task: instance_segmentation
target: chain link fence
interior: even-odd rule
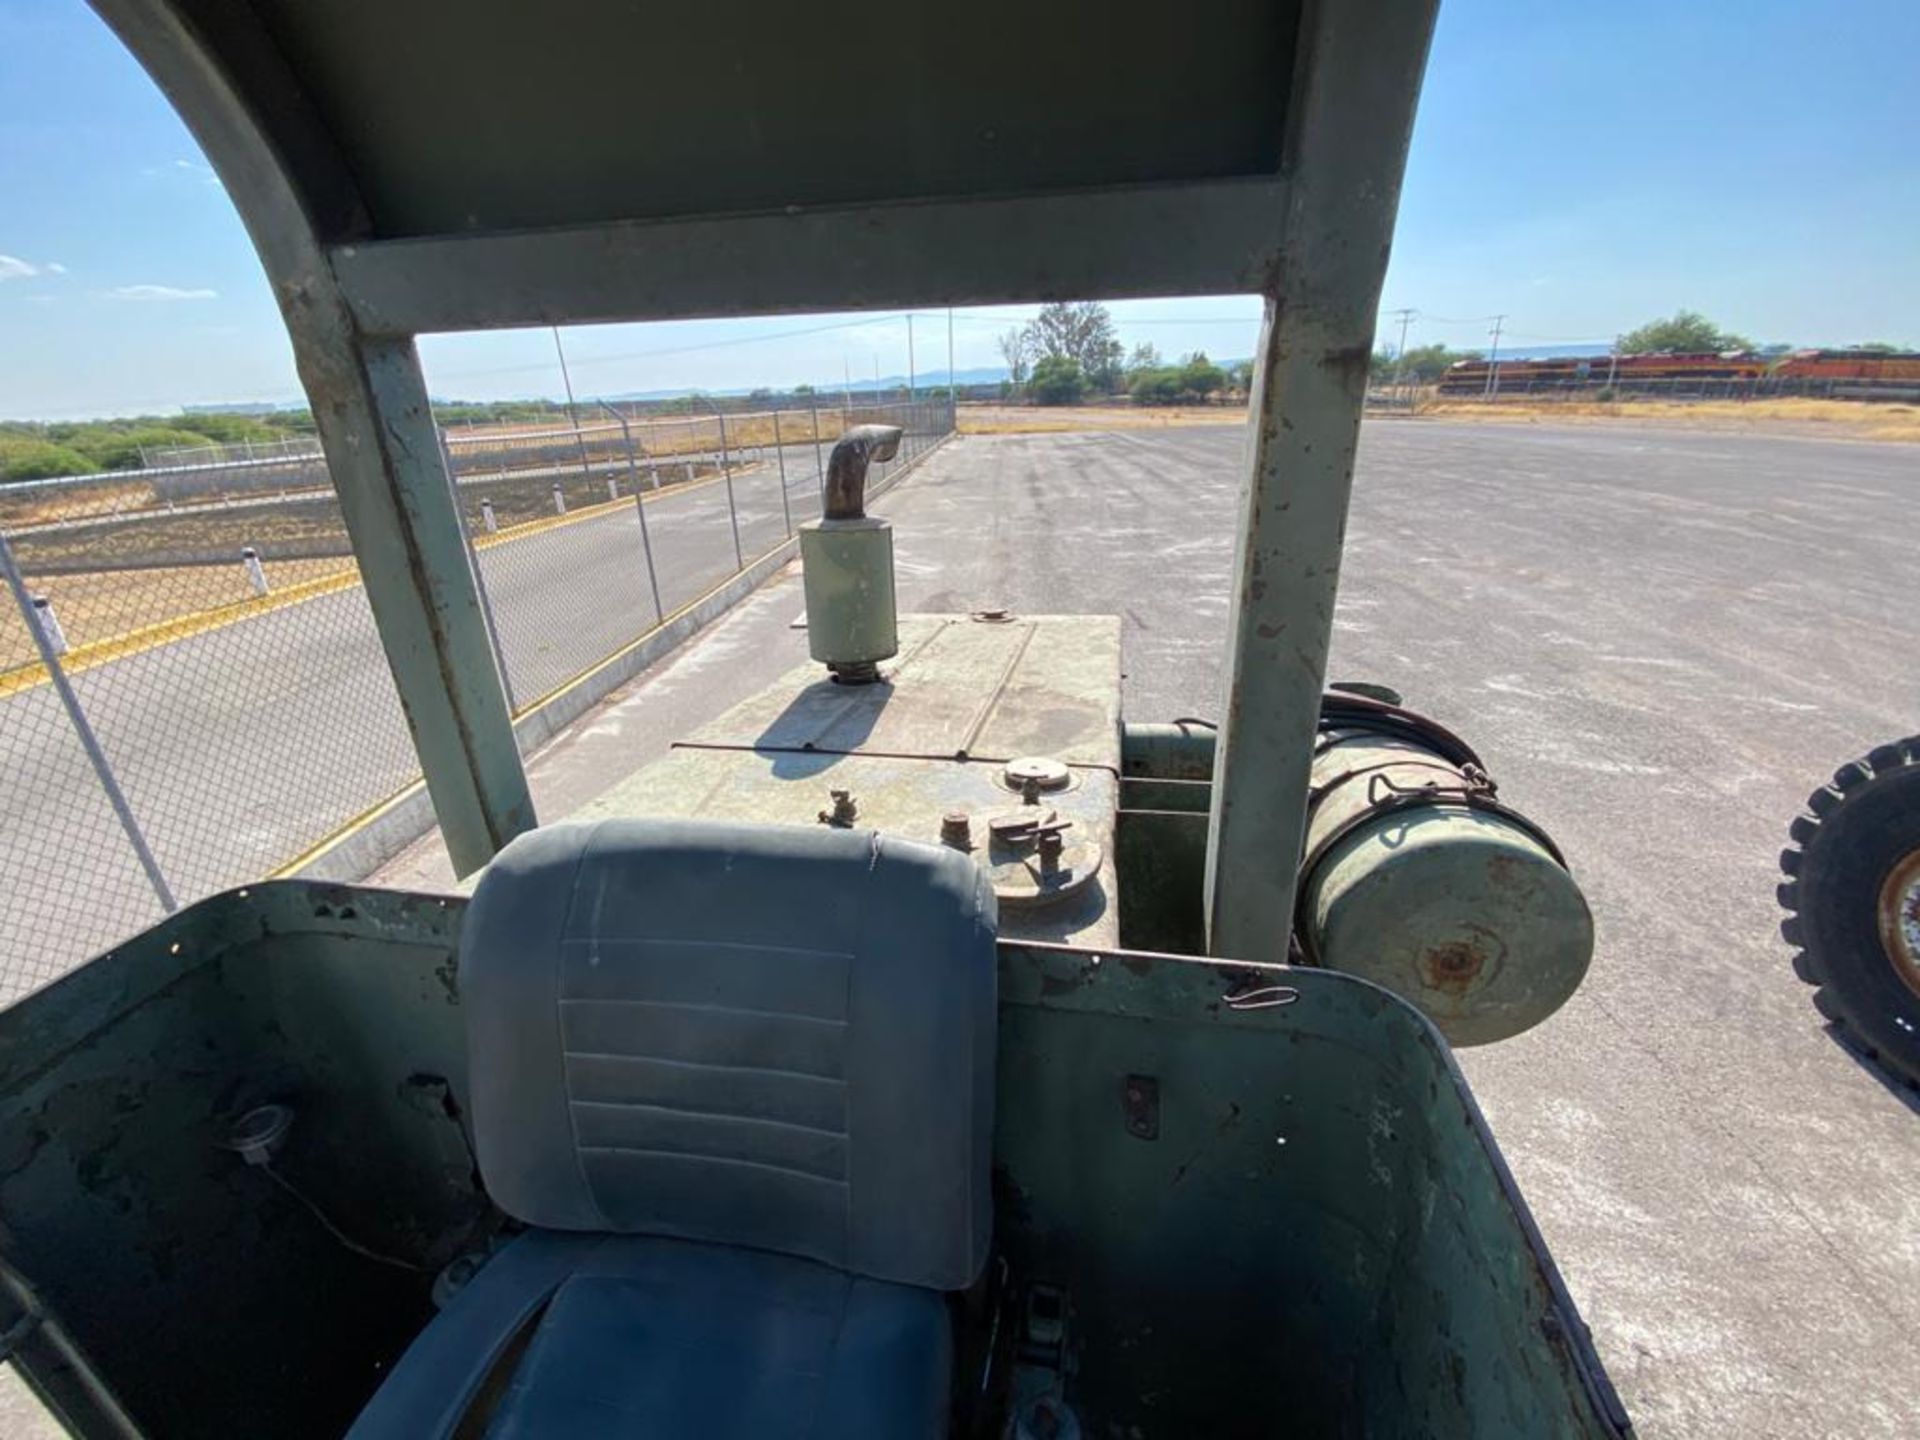
[[[279,454],[186,471],[178,468],[0,490],[0,774],[8,800],[0,819],[0,1005],[8,1004],[175,907],[282,867],[417,780],[417,765],[334,494],[311,456]],[[828,449],[851,424],[897,423],[906,433],[897,459],[872,471],[876,480],[917,458],[952,431],[952,407],[941,399],[659,419],[602,406],[570,428],[465,430],[446,436],[448,467],[513,713],[523,715],[780,545],[819,511]]]

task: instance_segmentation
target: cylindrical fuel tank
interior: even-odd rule
[[[1415,739],[1367,729],[1323,729],[1313,769],[1306,851],[1300,878],[1296,933],[1310,961],[1374,981],[1421,1008],[1454,1045],[1484,1044],[1517,1034],[1551,1015],[1578,988],[1592,958],[1593,922],[1586,901],[1544,831],[1495,799],[1491,783],[1475,765],[1455,763]]]
[[[799,532],[810,656],[833,667],[869,666],[898,652],[892,537],[890,523],[878,517],[864,516],[853,519],[823,519],[803,525]]]

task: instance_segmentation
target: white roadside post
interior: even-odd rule
[[[64,656],[69,652],[70,646],[49,597],[43,594],[34,594],[31,598],[35,621],[41,632],[55,656]]]
[[[257,551],[254,547],[248,546],[241,551],[241,560],[251,588],[256,597],[266,597],[269,593],[270,587]]]

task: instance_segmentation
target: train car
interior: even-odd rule
[[[1585,356],[1501,360],[1496,363],[1481,358],[1454,363],[1442,377],[1437,388],[1442,395],[1482,394],[1492,388],[1509,394],[1612,387],[1678,393],[1710,388],[1717,393],[1728,387],[1757,383],[1767,378],[1768,366],[1762,358],[1746,352],[1704,353],[1653,352],[1615,356],[1604,354]],[[1489,381],[1491,369],[1498,369],[1497,385]]]
[[[1920,352],[1895,352],[1861,349],[1805,349],[1794,352],[1775,367],[1773,374],[1778,379],[1788,381],[1845,381],[1890,382],[1920,386]]]
[[[1595,357],[1556,357],[1540,359],[1510,359],[1497,362],[1500,388],[1526,391],[1577,388],[1605,382],[1608,356]],[[1455,362],[1441,377],[1438,387],[1441,394],[1480,394],[1489,388],[1490,361],[1477,358]]]

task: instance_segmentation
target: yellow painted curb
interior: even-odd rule
[[[359,585],[358,567],[351,567],[338,574],[295,583],[264,597],[255,597],[149,625],[107,639],[76,646],[60,659],[69,677],[110,661],[127,657]],[[632,502],[629,496],[510,527],[495,534],[474,537],[475,550],[486,549],[603,516]],[[50,682],[44,664],[37,661],[0,673],[0,700]],[[690,492],[726,480],[725,475],[716,475],[645,493],[643,503]],[[737,468],[733,475],[748,474],[764,466]]]
[[[255,597],[142,627],[108,639],[76,646],[61,657],[63,669],[71,676],[105,663],[198,635],[359,585],[358,568],[349,568],[337,574],[300,582],[262,597]],[[37,661],[0,674],[0,699],[49,682],[45,666]]]

